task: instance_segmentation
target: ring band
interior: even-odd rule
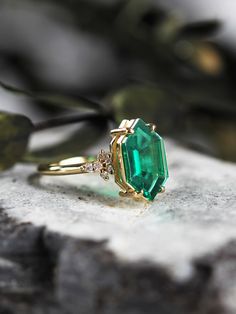
[[[65,159],[55,163],[47,164],[43,164],[39,165],[38,170],[41,174],[48,175],[67,175],[82,174],[87,173],[85,166],[95,159],[96,157],[94,156],[92,157],[76,157]]]
[[[110,175],[114,175],[115,181],[121,190],[119,195],[152,201],[157,194],[163,192],[166,181],[169,178],[164,141],[156,132],[156,128],[154,124],[147,124],[141,119],[133,119],[131,120],[123,120],[118,128],[111,130],[112,140],[110,144],[110,148],[108,152],[102,150],[97,156],[77,157],[68,158],[55,163],[39,165],[38,170],[41,175],[67,175],[82,174],[96,172],[105,180],[109,180]]]

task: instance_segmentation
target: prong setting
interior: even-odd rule
[[[152,131],[156,131],[157,126],[156,125],[152,123],[148,123],[147,125],[150,129]]]
[[[112,161],[114,170],[115,182],[121,187],[120,195],[124,197],[131,197],[135,199],[141,199],[147,201],[153,200],[158,193],[164,193],[164,184],[168,177],[168,171],[165,154],[165,150],[162,138],[155,132],[156,128],[156,125],[151,123],[147,124],[141,119],[135,119],[131,120],[123,120],[118,129],[111,130],[112,139],[110,147],[113,157]],[[149,175],[152,181],[146,181],[145,172]],[[163,169],[160,170],[159,165],[163,165]],[[152,151],[156,154],[154,159]],[[149,150],[149,145],[151,145]]]
[[[130,128],[117,128],[119,129],[114,129],[110,131],[111,136],[114,137],[118,135],[119,135],[119,136],[128,134],[132,134],[135,132]]]
[[[143,196],[143,192],[136,192],[135,190],[125,191],[121,190],[119,193],[120,196],[123,197],[132,198],[138,201],[147,201],[147,199]]]
[[[165,187],[163,186],[160,187],[160,192],[158,193],[164,193],[165,191]]]

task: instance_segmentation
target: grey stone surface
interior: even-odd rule
[[[39,178],[35,173],[35,166],[20,165],[0,176],[0,205],[9,218],[2,215],[3,232],[0,243],[0,287],[9,281],[2,274],[8,268],[7,274],[27,290],[27,286],[38,291],[40,296],[36,304],[31,292],[28,297],[33,308],[25,301],[25,311],[66,313],[207,313],[235,313],[236,283],[236,247],[235,243],[236,203],[235,195],[236,181],[236,166],[192,152],[180,147],[174,142],[168,141],[167,146],[170,174],[166,192],[150,205],[119,198],[116,184],[103,182],[101,178],[91,174],[67,177],[47,177]],[[15,310],[19,303],[8,300],[4,287],[3,291],[5,306]],[[35,277],[35,268],[44,274],[42,282]],[[44,293],[50,288],[53,292],[49,297]],[[20,225],[29,222],[34,225]],[[8,290],[14,289],[9,285]],[[40,226],[47,226],[46,230]]]

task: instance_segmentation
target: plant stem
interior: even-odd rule
[[[100,113],[87,113],[85,114],[75,114],[71,116],[60,117],[44,121],[37,124],[35,124],[34,132],[37,132],[51,128],[63,126],[70,124],[78,123],[86,121],[89,121],[95,123],[107,122],[114,119],[110,116],[106,116]]]

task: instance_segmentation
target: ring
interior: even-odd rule
[[[114,175],[115,182],[120,188],[120,195],[140,199],[151,201],[155,198],[157,194],[165,191],[165,184],[169,176],[164,141],[156,131],[156,126],[153,124],[147,124],[140,118],[129,120],[123,120],[118,128],[110,131],[112,138],[109,151],[107,152],[103,150],[96,156],[78,157],[69,158],[55,163],[39,165],[38,170],[41,175],[62,175],[81,174],[97,172],[105,181],[109,180],[110,175]]]

